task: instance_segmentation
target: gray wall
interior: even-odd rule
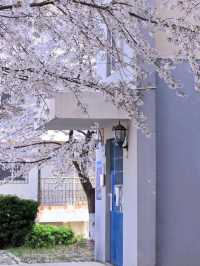
[[[143,107],[143,112],[148,118],[147,122],[149,127],[151,131],[151,136],[147,137],[141,130],[138,130],[137,147],[137,189],[138,194],[137,198],[138,202],[137,209],[138,231],[138,266],[155,266],[156,244],[156,162],[155,127],[155,89],[145,94],[145,103]]]
[[[177,97],[174,91],[167,88],[166,84],[158,78],[157,79],[157,124],[157,266],[200,266],[200,168],[200,94],[194,91],[192,75],[187,65],[183,64],[177,68],[174,75],[184,83],[185,89],[188,93],[188,96],[184,98]]]

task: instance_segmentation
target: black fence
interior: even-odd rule
[[[40,182],[40,201],[41,205],[77,205],[86,204],[87,201],[85,193],[79,180],[79,178],[63,178],[59,180],[55,178],[42,178]],[[91,181],[93,185],[95,181],[92,177]]]

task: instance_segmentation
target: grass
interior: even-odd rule
[[[29,263],[36,263],[53,262],[57,262],[68,261],[79,258],[93,258],[93,248],[89,245],[88,245],[86,240],[80,239],[76,244],[65,246],[58,245],[53,247],[36,249],[29,248],[24,246],[16,248],[11,248],[8,250],[22,261],[20,262]]]
[[[55,255],[61,254],[69,250],[74,249],[76,245],[68,246],[63,246],[59,245],[59,246],[44,248],[33,249],[25,246],[13,248],[11,248],[8,250],[16,256],[19,257],[38,255],[50,255],[54,256]]]

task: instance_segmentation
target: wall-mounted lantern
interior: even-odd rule
[[[115,141],[118,145],[123,147],[124,148],[128,149],[127,138],[127,129],[122,125],[121,124],[119,120],[119,124],[113,127]],[[124,144],[125,142],[125,146]]]

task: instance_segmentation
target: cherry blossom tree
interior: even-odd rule
[[[42,140],[26,144],[13,146],[11,152],[10,147],[5,148],[3,153],[1,153],[1,159],[2,170],[5,170],[9,175],[4,180],[5,183],[11,182],[19,177],[28,176],[30,171],[34,166],[41,167],[44,165],[53,169],[52,173],[57,179],[57,184],[62,184],[62,178],[71,172],[72,166],[76,169],[79,179],[87,198],[89,217],[89,230],[90,238],[94,241],[94,224],[95,202],[95,190],[94,185],[91,181],[95,174],[94,165],[95,167],[95,153],[97,141],[95,130],[79,131],[71,130],[68,132],[64,131],[68,138],[65,142],[49,140]]]
[[[171,1],[161,0],[158,4],[148,0],[25,0],[1,0],[0,7],[0,94],[1,98],[0,109],[0,164],[4,169],[13,168],[13,177],[22,174],[27,174],[33,166],[48,163],[53,164],[58,173],[68,172],[69,167],[75,167],[87,195],[89,208],[94,209],[91,199],[94,193],[88,178],[88,169],[94,160],[95,139],[93,131],[84,132],[84,138],[77,139],[72,132],[67,143],[45,142],[41,140],[41,136],[45,130],[45,124],[49,118],[49,111],[48,100],[54,98],[58,92],[70,91],[74,94],[77,104],[83,112],[87,113],[87,105],[82,101],[81,96],[85,91],[95,92],[99,95],[110,100],[116,106],[129,114],[130,118],[134,119],[135,125],[148,134],[148,129],[145,116],[140,109],[145,91],[156,87],[150,81],[150,76],[156,71],[161,78],[180,96],[185,96],[184,90],[181,83],[173,77],[172,70],[177,64],[187,60],[191,67],[194,77],[196,90],[200,91],[200,74],[198,58],[200,39],[199,12],[200,4],[198,0]],[[97,72],[99,61],[106,66],[108,55],[114,62],[119,79],[115,82],[107,82],[106,78],[99,76]],[[169,46],[174,49],[172,55],[162,60],[154,38],[158,34],[162,34]]]

